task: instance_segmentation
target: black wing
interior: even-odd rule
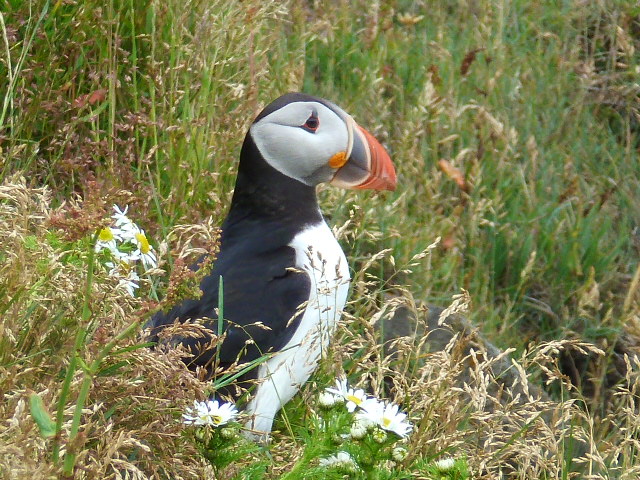
[[[261,239],[255,238],[227,249],[223,245],[210,275],[201,282],[202,297],[197,300],[186,300],[166,313],[160,312],[153,317],[149,324],[152,328],[152,340],[157,340],[157,335],[162,327],[173,324],[178,318],[180,322],[205,318],[204,325],[217,334],[218,324],[216,310],[218,306],[219,276],[223,276],[223,298],[224,318],[222,324],[225,338],[220,349],[203,347],[210,343],[210,338],[172,338],[170,343],[180,343],[196,354],[189,366],[205,366],[211,372],[212,363],[216,355],[222,368],[238,361],[242,363],[257,359],[265,353],[281,349],[290,339],[300,323],[304,304],[308,300],[310,291],[310,279],[306,273],[295,268],[295,250],[287,245],[273,248],[256,248]]]

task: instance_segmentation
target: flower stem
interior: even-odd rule
[[[84,407],[88,397],[94,376],[99,370],[105,358],[119,342],[128,337],[140,327],[141,322],[137,319],[119,333],[101,349],[90,364],[84,366],[84,376],[75,406],[69,435],[68,446],[63,465],[63,474],[71,477],[77,455],[70,450],[75,448],[73,444],[78,435]],[[74,349],[62,388],[58,407],[56,423],[56,436],[53,454],[55,460],[59,460],[59,439],[63,421],[64,407],[70,391],[71,382],[79,364],[85,365],[80,360],[80,353],[86,342],[87,332],[86,326],[91,318],[92,314],[90,306],[92,285],[94,276],[94,265],[96,234],[92,240],[88,258],[87,276],[81,317],[82,323],[77,333],[74,345]]]
[[[87,331],[86,326],[91,316],[90,303],[90,297],[94,274],[94,265],[95,251],[94,246],[98,238],[99,232],[96,232],[91,241],[87,263],[87,273],[81,317],[81,324],[78,329],[76,335],[72,355],[67,370],[60,394],[56,416],[56,434],[54,438],[53,449],[53,459],[56,463],[59,459],[60,439],[64,417],[64,410],[70,391],[71,384],[77,368],[79,355],[80,351],[85,344]]]
[[[87,272],[81,317],[81,324],[78,329],[75,340],[73,354],[70,361],[61,392],[57,413],[56,426],[56,441],[53,454],[55,460],[59,459],[59,441],[63,420],[64,408],[70,389],[70,385],[77,368],[80,351],[84,346],[86,341],[87,331],[86,327],[91,317],[90,301],[94,275],[95,244],[98,238],[99,232],[96,232],[91,240],[89,248],[89,253],[87,261]],[[86,374],[77,400],[69,436],[69,444],[71,444],[77,435],[81,415],[90,385],[90,379],[88,383]],[[67,451],[65,455],[63,470],[66,475],[70,475],[72,471],[75,461],[75,455]]]

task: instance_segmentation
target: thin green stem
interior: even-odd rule
[[[84,377],[75,407],[69,438],[70,443],[75,439],[78,433],[83,409],[91,387],[93,378],[96,372],[98,372],[104,359],[120,341],[126,338],[140,327],[140,322],[136,320],[123,330],[104,346],[85,371]],[[64,461],[63,472],[67,475],[71,475],[75,462],[76,454],[69,452],[65,457]]]
[[[137,319],[125,328],[102,348],[90,365],[86,367],[84,376],[74,411],[69,437],[69,443],[73,442],[78,433],[83,410],[92,383],[93,377],[99,370],[105,358],[119,342],[128,337],[140,327],[140,323]],[[61,400],[58,407],[58,415],[56,427],[57,435],[61,429],[65,400],[68,395],[71,381],[79,360],[79,352],[86,340],[86,328],[81,327],[77,333],[74,349],[74,355],[71,360],[61,395]],[[92,240],[89,254],[87,278],[82,313],[82,321],[85,326],[91,316],[90,299],[94,273],[94,262],[95,252],[94,247],[98,234],[96,233]],[[75,463],[75,454],[68,452],[65,456],[63,470],[66,476],[71,474]],[[54,458],[58,460],[59,448],[57,444],[54,453]]]
[[[59,459],[60,441],[60,436],[62,429],[64,410],[66,404],[66,400],[69,395],[71,383],[77,367],[77,357],[74,353],[69,363],[61,391],[56,415],[56,434],[53,441],[53,460],[57,463]],[[76,336],[76,345],[79,339],[81,331],[79,330]]]
[[[28,40],[23,48],[20,56],[14,71],[9,74],[10,79],[0,114],[0,129],[3,129],[5,118],[9,104],[13,102],[13,91],[15,87],[17,78],[21,70],[27,54],[30,49],[37,31],[49,9],[50,1],[47,1],[44,6],[42,11],[30,35]],[[4,17],[0,15],[2,21],[3,31],[5,38],[5,42],[8,44],[4,22]],[[10,72],[10,59],[8,56],[7,61],[8,61],[7,66]]]
[[[117,66],[117,61],[118,51],[115,45],[118,34],[119,24],[120,26],[119,18],[116,17],[113,0],[109,2],[108,15],[111,20],[109,23],[109,34],[107,43],[109,60],[109,79],[108,83],[109,113],[109,134],[108,138],[109,152],[108,162],[110,173],[113,173],[116,130],[115,129],[116,122],[115,118],[116,114],[116,94]]]
[[[85,344],[87,331],[86,327],[91,317],[91,294],[94,276],[95,244],[98,237],[97,231],[90,242],[87,263],[87,272],[81,317],[81,325],[76,335],[73,354],[62,389],[58,407],[56,426],[56,439],[59,439],[62,425],[64,408],[70,389],[70,385],[79,362],[80,352]],[[69,436],[69,444],[72,444],[78,433],[82,411],[91,383],[91,376],[90,378],[85,371],[85,375],[76,404]],[[67,474],[71,474],[75,461],[75,454],[67,451],[64,461],[63,471]],[[59,445],[56,441],[54,448],[54,459],[59,459]]]
[[[95,251],[94,246],[99,235],[97,231],[90,243],[90,248],[88,258],[87,273],[81,318],[81,325],[76,334],[71,360],[70,360],[60,394],[56,417],[56,434],[54,439],[53,452],[53,458],[56,463],[59,459],[60,439],[64,417],[64,409],[70,392],[70,388],[78,363],[79,353],[85,343],[87,331],[85,327],[91,316],[90,303],[90,296],[94,273],[94,265]]]
[[[69,446],[73,445],[73,442],[77,436],[79,429],[80,423],[85,402],[88,396],[92,381],[92,376],[85,372],[85,376],[83,380],[76,404],[73,416],[69,437]],[[70,476],[73,472],[73,468],[75,464],[76,454],[68,450],[65,455],[63,467],[63,471],[66,476]]]

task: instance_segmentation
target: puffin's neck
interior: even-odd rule
[[[281,173],[267,163],[260,153],[250,135],[246,134],[241,153],[237,178],[230,211],[226,223],[232,224],[235,220],[251,218],[257,221],[286,223],[295,226],[300,226],[321,221],[322,217],[318,206],[315,187],[304,184]]]

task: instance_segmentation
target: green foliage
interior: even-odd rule
[[[437,480],[463,480],[471,478],[469,473],[467,464],[465,459],[455,459],[457,460],[450,459],[450,462],[447,460],[443,460],[426,466],[425,471],[430,479]]]
[[[42,399],[39,395],[34,393],[30,395],[29,400],[31,414],[38,427],[43,438],[53,437],[56,433],[56,427],[55,423],[45,408]]]
[[[195,441],[199,446],[203,455],[217,471],[223,471],[226,467],[235,462],[245,461],[249,457],[254,457],[255,461],[250,463],[247,468],[243,469],[242,476],[248,479],[261,478],[265,471],[268,462],[262,448],[255,442],[242,437],[240,433],[240,424],[233,423],[219,428],[199,427],[194,433]]]

